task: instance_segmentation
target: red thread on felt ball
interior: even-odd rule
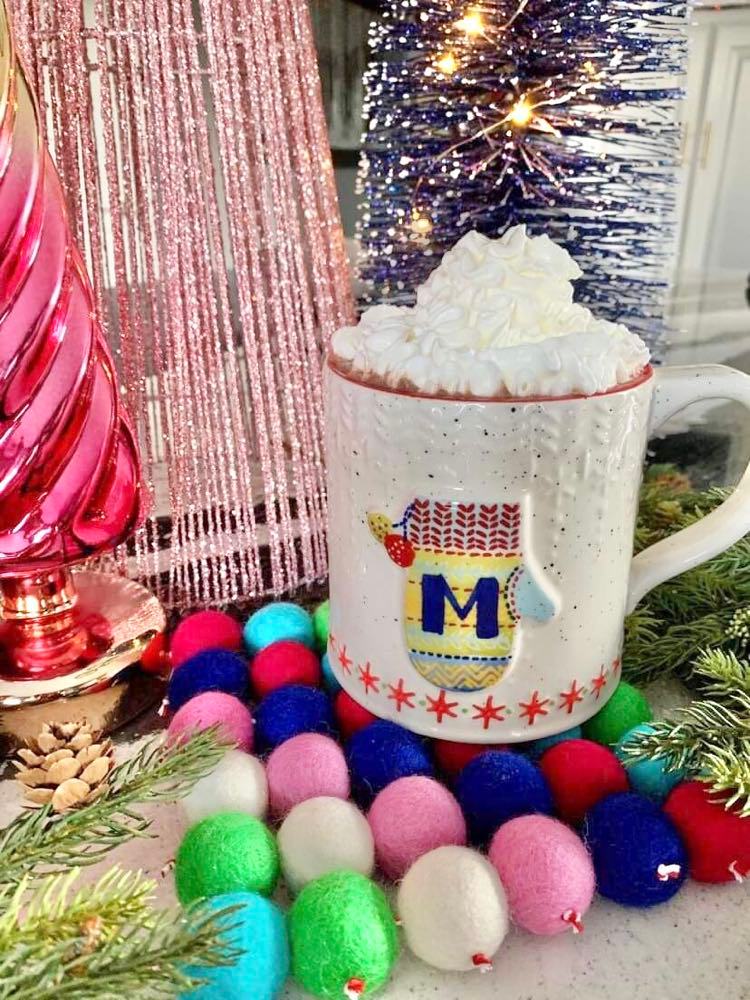
[[[347,740],[356,732],[375,721],[379,718],[363,707],[350,696],[347,692],[342,690],[337,695],[334,701],[334,712],[338,727],[343,739]]]
[[[445,845],[465,846],[467,837],[466,826],[460,806],[452,794],[440,783],[426,776],[413,775],[398,779],[387,786],[377,795],[367,816],[374,836],[377,861],[384,874],[393,881],[398,881],[418,858],[437,847]]]
[[[603,798],[614,793],[628,791],[629,785],[625,769],[614,753],[606,747],[585,739],[565,740],[549,749],[541,757],[539,765],[551,789],[557,814],[565,821],[574,825],[580,824],[588,810]]]
[[[316,733],[302,733],[280,744],[271,754],[266,763],[270,807],[275,816],[283,816],[299,803],[311,798],[324,796],[347,799],[350,793],[350,780],[345,756],[340,746],[332,738]]]
[[[704,782],[690,781],[679,784],[672,790],[664,806],[664,811],[674,823],[686,846],[689,858],[691,876],[698,881],[714,883],[742,880],[750,875],[750,818],[741,818],[736,811],[726,811],[723,804]]]
[[[321,671],[319,659],[315,652],[301,643],[290,640],[280,640],[265,647],[254,656],[250,669],[250,679],[253,690],[257,697],[261,698],[280,687],[296,684],[300,684],[315,687],[321,683]]]
[[[213,610],[205,610],[188,616],[179,623],[171,639],[170,647],[173,669],[198,653],[210,649],[225,649],[235,652],[240,650],[242,642],[242,626],[227,613]]]
[[[173,716],[168,729],[167,740],[174,743],[182,735],[204,730],[218,725],[220,734],[235,743],[239,749],[248,752],[252,751],[254,739],[254,724],[251,712],[240,700],[233,696],[220,691],[208,691],[197,695],[183,704]]]
[[[573,830],[560,821],[541,815],[529,815],[513,819],[501,826],[493,838],[489,852],[489,859],[497,871],[507,895],[511,917],[518,925],[535,934],[553,935],[572,930],[579,933],[583,928],[582,917],[591,904],[595,887],[593,863],[582,841]]]
[[[489,750],[507,750],[507,746],[503,744],[479,744],[455,742],[446,740],[435,740],[433,743],[434,755],[440,771],[450,778],[455,777],[463,768],[467,764],[477,756]]]

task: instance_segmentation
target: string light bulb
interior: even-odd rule
[[[482,19],[481,14],[477,9],[469,9],[463,17],[455,23],[455,27],[469,35],[475,36],[484,33],[484,23]]]
[[[446,75],[450,75],[454,73],[458,67],[458,62],[455,56],[451,52],[447,52],[438,58],[438,59],[435,63],[436,68],[442,73]]]
[[[527,101],[525,97],[521,97],[512,106],[507,116],[507,120],[513,124],[521,127],[527,125],[531,120],[533,116],[533,110]]]
[[[420,214],[419,211],[415,211],[412,217],[411,226],[412,232],[419,236],[426,236],[432,231],[433,227],[431,219],[426,215]]]

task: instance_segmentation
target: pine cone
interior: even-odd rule
[[[26,797],[34,806],[41,806],[51,802],[53,811],[60,813],[88,803],[105,791],[109,774],[114,765],[112,744],[110,740],[98,741],[101,734],[95,733],[86,722],[61,724],[45,723],[39,735],[25,748],[18,751],[19,760],[13,762],[18,770],[16,777],[24,787]]]

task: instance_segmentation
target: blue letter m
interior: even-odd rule
[[[499,607],[499,584],[497,579],[493,577],[479,579],[463,607],[458,601],[443,575],[424,574],[421,581],[422,597],[422,627],[424,632],[443,634],[445,622],[445,601],[447,601],[461,620],[465,620],[475,605],[477,609],[476,624],[476,637],[482,639],[495,638],[499,633],[498,611]]]

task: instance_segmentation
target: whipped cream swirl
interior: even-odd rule
[[[622,325],[595,318],[588,308],[573,302],[573,281],[583,273],[567,252],[545,236],[529,237],[523,224],[509,229],[500,239],[492,240],[473,230],[461,238],[418,290],[415,307],[375,306],[364,312],[357,326],[341,328],[332,338],[333,355],[364,378],[372,377],[392,387],[411,387],[423,392],[476,397],[587,394],[603,391],[633,379],[648,363],[650,353],[642,340]]]

